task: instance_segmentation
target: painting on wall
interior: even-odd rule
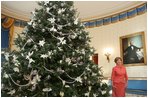
[[[144,32],[137,32],[139,33],[129,34],[131,35],[121,36],[120,39],[120,53],[123,60],[123,64],[126,66],[142,65],[146,65],[146,52],[145,39]]]

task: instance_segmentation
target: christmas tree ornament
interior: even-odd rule
[[[64,96],[64,92],[62,91],[60,91],[60,96],[63,97]]]
[[[19,71],[18,67],[14,67],[16,68],[13,68],[14,72],[19,72]]]
[[[55,22],[55,18],[50,18],[46,20],[51,21],[49,22],[53,23]]]
[[[3,77],[5,78],[9,78],[8,74],[4,73]]]
[[[47,6],[49,2],[50,1],[44,1],[44,5]]]
[[[33,61],[34,64],[35,61],[31,58],[29,58],[29,63],[30,65]]]
[[[12,95],[16,92],[15,89],[12,89],[11,91],[6,94],[8,94]]]
[[[58,14],[62,14],[66,9],[63,8],[58,10]]]
[[[53,90],[50,88],[43,88],[44,89],[41,91],[45,92],[49,92]]]
[[[46,10],[47,13],[51,13],[49,12],[51,8],[47,7]]]
[[[82,78],[81,77],[77,77],[75,80],[78,82],[82,83]]]
[[[42,58],[44,59],[48,57],[48,55],[46,54],[42,54],[41,57]]]
[[[58,31],[54,28],[54,26],[49,30],[54,32]]]
[[[42,32],[45,32],[45,29],[42,29]]]
[[[43,41],[42,39],[41,42],[40,40],[38,44],[43,47],[45,43],[44,39]]]
[[[41,23],[41,20],[38,20],[38,23]]]
[[[9,53],[6,52],[4,55],[7,62],[8,60],[9,62]]]
[[[66,89],[67,88],[71,87],[69,85],[65,85]]]
[[[85,96],[88,97],[89,97],[89,92],[85,93]]]
[[[78,19],[79,18],[75,19],[74,24],[77,25],[78,23]]]
[[[34,52],[32,50],[31,54],[30,51],[29,51],[26,57],[26,59],[28,59],[29,60],[31,56],[32,56]]]

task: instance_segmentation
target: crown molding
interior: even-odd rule
[[[97,19],[100,19],[112,16],[126,11],[129,10],[136,8],[136,7],[141,5],[147,2],[145,1],[140,1],[142,2],[137,2],[139,3],[132,5],[134,6],[127,7],[124,9],[114,12],[113,12],[109,14],[103,15],[99,16],[101,15],[97,16],[93,16],[85,18],[81,18],[82,23],[83,22]]]
[[[11,17],[17,19],[27,21],[31,20],[30,19],[29,17],[30,17],[28,14],[24,13],[20,13],[20,12],[13,9],[11,9],[4,5],[1,5],[1,14]]]

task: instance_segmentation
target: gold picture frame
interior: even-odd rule
[[[147,61],[146,56],[147,58],[146,52],[145,39],[145,35],[143,31],[141,32],[139,32],[123,36],[120,37],[120,54],[123,60],[124,67],[125,66],[142,66],[146,65]]]

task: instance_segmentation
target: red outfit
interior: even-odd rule
[[[112,96],[115,97],[125,97],[125,92],[127,84],[128,78],[126,71],[126,68],[122,65],[116,65],[114,68],[113,66],[111,79],[112,81]]]

